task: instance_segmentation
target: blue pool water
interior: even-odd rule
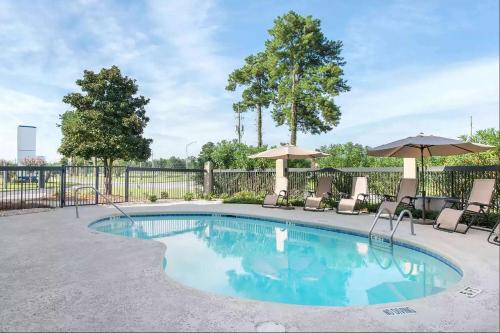
[[[204,214],[170,215],[134,216],[136,223],[132,226],[127,219],[115,218],[98,221],[90,226],[95,230],[122,236],[143,239],[152,239],[166,244],[167,248],[163,262],[163,268],[167,275],[182,284],[205,291],[249,299],[294,304],[329,306],[342,306],[372,304],[409,300],[435,294],[458,282],[462,276],[457,269],[431,255],[403,246],[394,245],[392,252],[369,244],[368,238],[346,233],[244,217]]]

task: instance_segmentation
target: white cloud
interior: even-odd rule
[[[13,141],[10,148],[0,147],[0,157],[13,159],[15,155],[15,129],[27,110],[36,115],[51,115],[41,125],[41,117],[33,116],[33,120],[38,127],[51,126],[53,134],[60,131],[55,127],[59,113],[67,107],[61,103],[62,95],[77,88],[73,82],[81,76],[83,69],[98,70],[102,67],[117,64],[125,74],[137,79],[141,93],[152,100],[146,109],[151,120],[145,135],[154,138],[153,148],[155,156],[183,155],[185,144],[195,139],[198,144],[190,148],[193,153],[207,140],[215,141],[233,136],[231,116],[225,116],[230,109],[230,102],[224,90],[227,75],[235,65],[235,60],[220,54],[215,40],[220,10],[214,2],[191,0],[179,2],[156,1],[145,3],[134,3],[133,6],[145,6],[139,9],[109,3],[88,1],[60,3],[49,11],[34,3],[33,7],[41,10],[28,10],[11,2],[2,4],[9,12],[0,16],[0,46],[5,50],[0,56],[0,84],[3,93],[0,97],[0,115],[9,113],[11,121],[0,125],[2,135]],[[60,135],[53,135],[46,138],[50,144],[39,146],[39,153],[56,160]],[[27,101],[22,108],[17,100]],[[136,14],[139,10],[143,13],[140,18]]]
[[[184,155],[184,145],[194,140],[198,143],[190,149],[193,154],[204,143],[209,140],[215,141],[232,137],[232,118],[226,116],[231,109],[224,89],[228,73],[234,68],[235,60],[220,54],[215,40],[217,29],[217,11],[219,10],[212,1],[191,1],[173,2],[155,1],[150,3],[149,10],[155,24],[153,33],[168,44],[170,52],[175,53],[175,57],[168,57],[164,59],[152,59],[151,78],[151,109],[157,110],[151,118],[159,121],[151,124],[147,133],[151,133],[155,141],[152,146],[156,156],[173,154]],[[161,133],[179,138],[175,140],[161,140]]]
[[[59,130],[55,128],[58,121],[58,116],[63,110],[59,103],[52,102],[24,93],[0,87],[0,109],[1,121],[0,125],[1,131],[0,139],[2,144],[0,146],[0,158],[6,158],[13,161],[16,157],[17,151],[17,125],[32,125],[37,127],[37,155],[45,155],[52,159],[58,146],[53,144],[60,139]]]
[[[20,123],[38,126],[38,153],[54,160],[60,140],[57,116],[67,108],[61,101],[63,95],[76,89],[74,81],[81,77],[83,69],[96,70],[116,63],[126,74],[138,80],[140,93],[152,99],[146,110],[151,120],[145,135],[154,138],[153,149],[155,157],[185,154],[185,144],[194,140],[198,142],[189,149],[194,155],[204,142],[234,138],[234,118],[230,105],[237,95],[224,92],[227,76],[243,59],[235,59],[227,52],[232,46],[221,48],[220,31],[232,13],[226,13],[220,2],[196,0],[115,3],[89,0],[57,2],[48,7],[45,2],[0,2],[0,139],[0,158],[15,159],[16,128]],[[327,134],[316,136],[299,134],[299,144],[314,147],[335,142],[353,141],[373,145],[422,131],[448,136],[461,135],[467,128],[468,115],[474,113],[475,128],[490,127],[498,123],[498,57],[479,59],[437,67],[414,62],[395,63],[391,72],[378,68],[369,60],[385,56],[388,43],[385,34],[397,28],[396,37],[406,39],[406,34],[416,31],[431,34],[440,22],[431,4],[406,4],[398,2],[386,12],[375,11],[352,22],[348,28],[345,53],[348,64],[356,69],[348,78],[352,81],[353,90],[337,99],[343,110],[340,126]],[[276,128],[267,112],[264,119],[264,142],[272,144],[288,141],[287,127]],[[245,115],[245,142],[256,143],[254,113]],[[445,29],[453,29],[451,21]]]
[[[337,142],[350,140],[370,145],[378,144],[402,137],[422,133],[454,137],[466,133],[470,114],[472,115],[475,128],[498,127],[499,117],[499,66],[497,58],[484,58],[468,62],[452,64],[442,68],[423,67],[406,71],[403,77],[400,71],[392,73],[374,73],[373,77],[384,82],[383,88],[377,88],[377,81],[367,82],[359,88],[355,87],[348,93],[338,98],[337,102],[342,105],[343,116],[339,127],[323,137]]]
[[[345,99],[349,98],[344,107],[359,110],[365,110],[370,112],[374,119],[382,119],[398,115],[437,112],[469,107],[469,109],[481,104],[498,103],[499,82],[498,78],[499,68],[498,59],[491,58],[450,65],[444,68],[427,69],[427,71],[418,73],[407,73],[405,77],[393,77],[392,82],[393,86],[388,89],[379,90],[373,89],[366,91],[354,89]],[[369,121],[369,119],[356,117],[353,113],[347,113],[345,119],[351,126]]]
[[[392,3],[386,3],[379,7],[372,9],[363,15],[353,16],[347,27],[347,33],[345,47],[345,57],[351,62],[363,67],[367,67],[381,59],[381,53],[386,57],[390,57],[397,53],[398,48],[404,47],[408,42],[408,38],[412,38],[416,33],[426,35],[434,35],[444,28],[441,24],[440,29],[435,29],[436,25],[440,24],[439,18],[435,10],[436,5],[429,2],[407,2],[397,1]],[[448,22],[446,29],[451,25]]]
[[[499,68],[498,59],[491,58],[456,64],[452,64],[442,68],[428,68],[424,71],[420,70],[412,73],[405,73],[405,77],[395,76],[389,79],[392,86],[376,89],[376,82],[371,83],[369,87],[354,88],[351,92],[337,99],[343,104],[343,109],[346,110],[343,123],[350,127],[373,121],[404,115],[424,113],[434,113],[463,108],[471,108],[471,112],[477,112],[473,108],[483,104],[498,103],[499,82],[498,78]],[[370,117],[359,117],[359,112],[369,113]]]
[[[230,68],[227,57],[220,55],[215,39],[218,28],[216,21],[218,9],[213,1],[192,0],[194,1],[154,1],[150,3],[150,12],[156,24],[154,31],[156,35],[160,36],[169,42],[175,49],[177,55],[173,64],[179,66],[182,73],[188,73],[201,80],[207,80],[211,83],[225,84],[226,74]]]
[[[340,96],[335,100],[341,107],[342,115],[340,124],[329,133],[317,135],[298,134],[298,144],[313,148],[334,143],[353,142],[373,146],[395,140],[421,132],[453,138],[468,132],[469,116],[473,115],[473,125],[475,129],[494,127],[498,128],[499,120],[499,66],[497,58],[480,58],[472,61],[450,64],[445,67],[415,66],[397,68],[392,72],[371,70],[368,78],[354,85],[351,91]],[[273,145],[289,141],[289,134],[286,127],[276,128],[270,116],[266,114],[264,120],[264,141]],[[254,144],[254,114],[247,114],[245,123],[247,126],[246,141]]]

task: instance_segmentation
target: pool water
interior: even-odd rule
[[[342,306],[374,304],[410,300],[438,293],[458,282],[462,276],[458,270],[433,256],[403,246],[395,245],[392,250],[370,243],[366,237],[334,231],[258,219],[232,216],[203,214],[183,215],[170,214],[150,216],[134,216],[135,225],[122,218],[114,218],[98,221],[90,226],[95,230],[122,236],[143,239],[151,239],[164,243],[167,247],[163,263],[164,270],[168,276],[184,285],[214,293],[248,299],[293,304],[328,306]]]

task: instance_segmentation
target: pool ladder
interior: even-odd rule
[[[128,218],[131,223],[132,226],[135,225],[135,221],[131,218],[131,216],[126,213],[121,209],[105,195],[98,191],[95,187],[91,186],[80,186],[75,189],[74,194],[75,202],[76,218],[79,218],[78,199],[78,192],[83,189],[90,189],[92,190],[100,196],[104,198],[107,202],[113,206],[123,215]]]
[[[377,234],[373,234],[373,231],[380,217],[384,212],[388,213],[389,217],[390,225],[391,232],[389,240],[389,245],[392,249],[394,235],[400,223],[406,214],[410,219],[411,235],[415,235],[413,217],[411,211],[406,209],[401,211],[397,219],[395,227],[393,227],[393,217],[387,208],[382,208],[377,214],[370,229],[368,236],[370,241],[375,240],[381,241],[385,244],[384,237]]]

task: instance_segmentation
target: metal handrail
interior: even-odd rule
[[[135,222],[127,213],[126,213],[121,209],[105,195],[98,191],[95,187],[91,186],[81,186],[76,188],[74,194],[75,200],[76,218],[79,218],[78,202],[78,198],[77,196],[78,192],[82,189],[91,189],[96,192],[99,196],[101,196],[106,199],[107,202],[113,206],[131,221],[134,226]]]
[[[411,233],[411,235],[415,235],[413,219],[411,211],[410,211],[406,209],[400,213],[395,226],[390,236],[390,241],[392,245],[393,241],[393,237],[396,231],[399,224],[403,218],[405,214],[406,213],[407,213],[410,219]]]
[[[389,208],[382,208],[376,215],[369,232],[369,237],[371,237],[372,232],[382,213],[387,212],[389,216],[390,222],[390,226],[391,232],[393,229],[393,225],[392,221],[393,219],[392,215],[388,209]]]
[[[387,208],[383,208],[378,212],[370,229],[368,236],[371,239],[372,234],[373,230],[379,219],[381,214],[385,212],[389,214],[391,232],[390,239],[390,243],[392,246],[393,242],[393,238],[396,231],[405,214],[409,214],[408,215],[410,219],[411,235],[415,235],[413,217],[411,211],[410,211],[406,209],[400,212],[398,218],[394,227],[393,226],[392,219],[393,221],[392,215]]]

